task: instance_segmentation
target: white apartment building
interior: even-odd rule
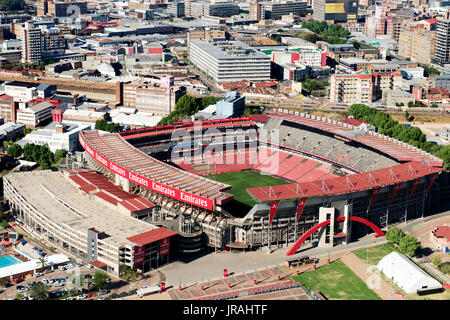
[[[271,79],[271,64],[270,57],[239,41],[232,41],[210,42],[201,40],[197,41],[192,40],[189,44],[190,61],[198,68],[217,83],[237,82],[245,80],[252,81],[266,81]]]
[[[330,77],[330,101],[337,103],[353,104],[358,103],[369,104],[382,98],[383,91],[390,90],[401,90],[402,77],[399,73],[385,74],[366,74],[335,74]]]
[[[287,63],[293,63],[297,61],[312,67],[321,67],[325,65],[326,59],[324,62],[324,56],[326,53],[321,50],[317,48],[299,48],[294,50],[288,51],[272,51],[272,62],[277,63],[275,64],[283,65]]]
[[[25,109],[21,110],[17,113],[17,123],[21,123],[25,124],[27,128],[34,128],[40,124],[45,122],[52,118],[52,112],[53,106],[49,101],[44,101],[34,105]]]
[[[64,124],[66,123],[60,124],[53,122],[43,128],[36,130],[26,135],[24,139],[22,139],[22,144],[24,145],[27,143],[33,143],[39,145],[43,145],[47,144],[52,152],[54,152],[59,149],[63,149],[69,152],[74,152],[77,148],[79,144],[78,135],[81,130],[90,130],[91,126],[90,124]]]
[[[4,93],[9,96],[13,97],[14,101],[23,103],[31,100],[38,97],[37,88],[38,84],[19,81],[6,82],[4,88]]]

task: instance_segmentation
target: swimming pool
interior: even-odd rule
[[[1,268],[17,264],[21,263],[23,262],[10,255],[6,255],[8,256],[0,257],[0,268]]]

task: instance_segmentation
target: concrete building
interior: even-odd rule
[[[42,38],[41,29],[34,26],[32,23],[26,22],[24,28],[23,26],[21,34],[22,48],[22,54],[21,61],[29,63],[40,63],[42,56]]]
[[[429,32],[427,33],[419,33],[412,31],[405,31],[400,32],[399,42],[399,46],[398,55],[404,59],[409,58],[411,61],[419,63],[428,64],[430,63],[435,55],[436,39],[434,33]]]
[[[444,19],[438,19],[436,27],[436,46],[434,58],[434,62],[442,65],[450,62],[450,20]]]
[[[367,73],[363,74],[335,74],[330,77],[330,101],[337,103],[344,103],[348,104],[361,103],[369,104],[382,98],[383,91],[388,90],[401,90],[401,76],[399,73],[383,74],[370,74]]]
[[[386,17],[387,19],[386,13],[387,9],[386,7],[381,5],[377,5],[376,7],[375,5],[375,12],[373,16],[366,17],[365,30],[365,34],[369,37],[373,37],[375,38],[381,35],[385,35],[387,30],[387,22]]]
[[[217,83],[232,82],[236,82],[244,80],[253,81],[263,81],[270,80],[271,76],[271,66],[270,57],[250,47],[239,41],[226,41],[213,43],[205,41],[190,41],[189,45],[190,59],[194,65]]]
[[[313,19],[321,21],[328,21],[332,23],[352,21],[356,21],[358,12],[358,0],[315,0],[313,6]]]
[[[123,105],[126,107],[136,108],[139,112],[152,113],[156,115],[167,115],[174,110],[176,102],[185,94],[185,87],[173,86],[173,77],[172,80],[167,86],[162,84],[158,86],[150,84],[136,82],[124,83],[121,92],[118,93],[122,95],[122,97],[117,97],[115,101],[123,101]]]
[[[266,18],[265,17],[264,7],[262,3],[258,2],[258,0],[254,0],[250,3],[249,12],[249,17],[251,20],[255,20],[259,21]]]
[[[37,98],[38,94],[37,89],[38,84],[28,82],[18,81],[13,81],[9,82],[6,82],[4,86],[4,91],[6,95],[13,97],[13,100],[17,102],[27,102],[35,98]]]
[[[18,111],[17,116],[17,122],[25,124],[27,128],[33,128],[37,126],[45,123],[52,119],[52,113],[53,105],[47,101],[43,101],[25,109]]]
[[[90,264],[118,276],[121,267],[125,265],[138,268],[145,272],[155,269],[169,262],[170,248],[170,238],[177,233],[164,228],[159,228],[125,213],[97,201],[85,190],[90,190],[109,204],[114,203],[130,208],[139,204],[134,200],[138,197],[129,193],[119,194],[114,190],[112,196],[108,191],[115,186],[105,185],[106,179],[92,172],[65,171],[66,173],[47,171],[26,172],[9,175],[4,181],[4,196],[10,205],[18,223],[28,232],[38,238],[42,237],[53,245]],[[145,210],[146,205],[140,204],[141,209]]]
[[[10,96],[6,94],[2,94],[1,96],[0,94],[0,117],[2,117],[7,122],[16,122],[16,114],[18,107],[18,103],[14,101],[13,97]]]
[[[227,117],[237,117],[243,114],[245,107],[245,97],[240,95],[238,92],[233,91],[227,92],[223,100],[218,101],[216,104],[216,115],[219,115]]]
[[[404,106],[407,106],[409,102],[415,102],[415,95],[411,93],[405,91],[399,90],[386,90],[384,91],[383,92],[383,100],[385,100],[387,106],[397,106],[397,104],[399,104],[403,103]]]
[[[238,5],[232,2],[224,1],[226,2],[218,2],[194,1],[185,2],[185,16],[190,17],[202,17],[209,16],[226,17],[230,17],[234,15],[239,15],[240,9]]]
[[[450,226],[439,226],[435,228],[430,232],[430,239],[433,244],[435,249],[446,253],[450,252],[450,244],[449,246],[450,238]]]
[[[0,140],[12,140],[23,135],[23,132],[25,128],[25,125],[20,123],[7,122],[7,123],[1,125],[0,128]]]
[[[434,78],[432,87],[437,88],[444,88],[450,91],[450,75],[436,75]]]
[[[47,12],[44,14],[37,14],[40,15],[49,15],[55,17],[68,17],[75,13],[79,12],[80,15],[88,13],[87,8],[87,2],[81,1],[56,1],[40,0],[47,2]],[[45,8],[45,5],[42,6]],[[77,7],[78,9],[74,8]]]
[[[288,15],[292,13],[299,16],[305,16],[307,7],[307,1],[302,1],[294,0],[292,1],[277,1],[263,2],[262,4],[263,8],[261,13],[265,14],[263,15],[266,19],[280,19],[284,15]]]
[[[25,138],[21,140],[23,144],[29,143],[33,143],[39,145],[43,145],[47,144],[52,152],[54,152],[59,149],[63,149],[69,152],[74,152],[78,149],[79,145],[78,137],[79,131],[84,130],[89,130],[92,126],[89,124],[73,124],[59,123],[53,122],[41,129],[35,130],[25,136]]]
[[[186,16],[185,15],[185,2],[180,1],[176,1],[174,2],[169,2],[167,5],[167,7],[166,12],[171,15],[178,18]]]

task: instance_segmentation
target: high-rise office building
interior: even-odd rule
[[[313,15],[313,19],[321,21],[326,21],[334,23],[340,22],[355,21],[357,20],[358,8],[358,0],[314,0]]]
[[[429,32],[425,33],[405,30],[400,33],[399,41],[398,54],[401,58],[408,58],[412,61],[418,63],[429,64],[433,58],[435,53],[435,45],[436,41],[434,33]]]
[[[22,62],[35,63],[40,63],[42,56],[42,40],[41,29],[34,27],[33,23],[26,22],[24,26],[21,31],[22,51]]]
[[[436,46],[435,53],[434,62],[438,64],[445,64],[450,62],[450,20],[446,19],[438,19],[436,29]]]

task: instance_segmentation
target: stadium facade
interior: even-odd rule
[[[442,160],[400,141],[369,131],[364,131],[345,123],[301,113],[280,110],[272,113],[257,122],[248,117],[185,123],[133,130],[120,133],[104,134],[94,131],[83,131],[80,135],[80,143],[86,151],[89,165],[106,176],[127,191],[140,195],[158,206],[148,222],[173,229],[175,224],[180,232],[179,243],[184,243],[180,253],[198,252],[204,244],[213,248],[245,248],[252,249],[277,246],[291,246],[299,237],[318,224],[330,219],[330,226],[319,232],[312,232],[305,243],[317,241],[320,246],[329,246],[371,233],[367,225],[385,228],[391,224],[428,215],[433,196],[431,191],[443,164]],[[233,187],[203,176],[225,172],[237,172],[251,170],[274,176],[286,181],[285,185],[267,186],[246,189],[257,204],[249,208],[234,205],[233,195],[225,192]],[[366,225],[356,222],[367,221]],[[271,212],[271,206],[277,209]]]

